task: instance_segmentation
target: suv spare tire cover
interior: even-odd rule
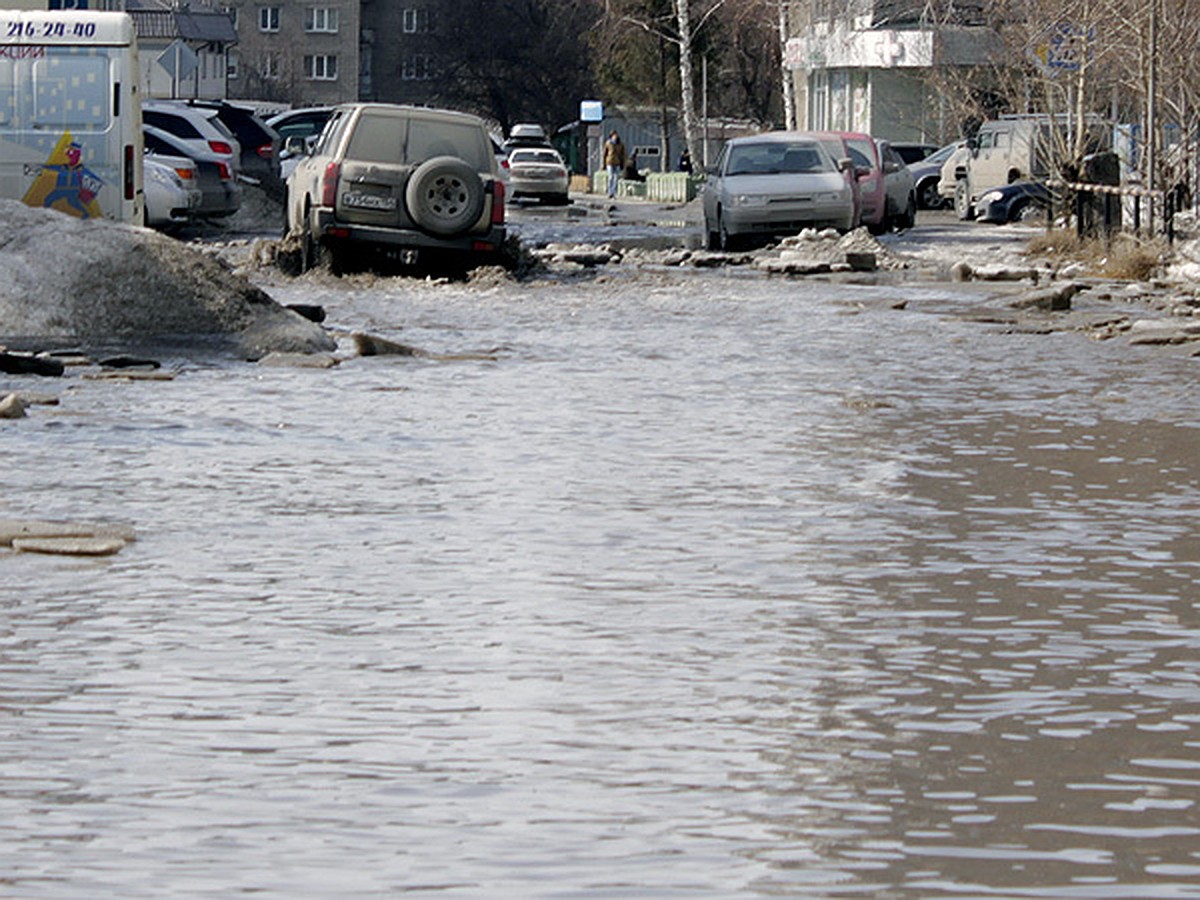
[[[419,165],[409,178],[405,193],[405,197],[410,216],[420,228],[435,235],[448,236],[465,232],[477,221],[483,209],[484,199],[484,187],[478,175],[470,165],[460,158],[451,156],[438,156],[430,159]]]

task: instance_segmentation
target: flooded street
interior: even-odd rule
[[[751,271],[616,267],[524,283],[441,284],[401,278],[272,275],[263,285],[279,302],[321,304],[338,332],[365,331],[431,351],[431,358],[354,357],[329,370],[273,369],[228,359],[167,359],[173,382],[64,381],[59,404],[0,428],[7,475],[0,516],[108,520],[135,524],[139,540],[109,559],[72,559],[0,551],[0,894],[16,897],[559,897],[1200,898],[1200,395],[1188,350],[1010,330],[961,315],[987,301],[979,285],[769,279]]]

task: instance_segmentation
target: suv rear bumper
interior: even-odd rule
[[[346,223],[337,220],[331,208],[316,209],[317,234],[322,240],[400,248],[435,249],[462,252],[488,252],[501,250],[506,238],[506,228],[502,225],[492,225],[487,231],[476,233],[472,232],[456,237],[444,237],[429,235],[417,229],[395,228]]]

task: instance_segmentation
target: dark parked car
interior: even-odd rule
[[[975,210],[978,219],[985,222],[1000,223],[1032,220],[1045,217],[1051,202],[1051,191],[1044,183],[1036,181],[1018,181],[1013,183],[988,190],[976,201]]]
[[[188,100],[188,105],[195,108],[214,110],[218,118],[236,137],[240,145],[239,173],[273,188],[280,184],[280,172],[277,154],[279,134],[264,122],[252,109],[224,101]]]
[[[908,168],[913,174],[918,207],[922,209],[937,209],[950,206],[952,202],[950,198],[941,196],[938,187],[944,165],[955,151],[965,146],[965,141],[957,141],[939,149],[917,162],[909,164]]]
[[[277,133],[276,155],[280,162],[280,176],[285,182],[297,163],[300,155],[286,148],[288,141],[293,138],[303,139],[310,150],[333,112],[333,106],[320,106],[288,110],[268,118],[266,124]]]
[[[907,165],[911,165],[928,157],[940,149],[937,145],[921,143],[905,142],[896,143],[892,142],[891,147],[903,161]]]
[[[277,114],[267,119],[267,124],[276,131],[285,142],[292,137],[309,138],[319,134],[329,119],[333,110],[333,106],[321,106],[288,110]]]

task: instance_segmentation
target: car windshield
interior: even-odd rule
[[[510,155],[510,163],[534,163],[557,164],[561,161],[555,152],[551,151],[516,151]]]
[[[761,142],[744,144],[731,147],[726,171],[726,175],[767,174],[793,174],[827,172],[833,170],[828,158],[816,143]]]

